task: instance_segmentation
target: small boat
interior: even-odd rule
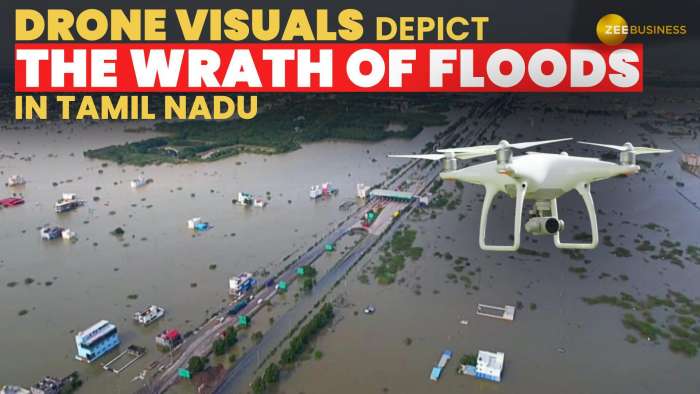
[[[368,305],[368,306],[364,308],[363,312],[366,314],[373,314],[375,311],[375,307],[372,305]]]
[[[136,322],[141,324],[145,326],[150,324],[154,322],[164,316],[165,312],[164,308],[154,305],[150,305],[140,312],[136,312],[133,317]]]

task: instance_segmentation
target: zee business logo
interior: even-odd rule
[[[597,36],[602,43],[613,46],[623,43],[628,36],[683,36],[687,34],[687,25],[683,24],[635,24],[629,25],[625,19],[620,15],[611,13],[600,18],[596,26],[596,32]]]

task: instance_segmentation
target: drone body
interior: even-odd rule
[[[460,181],[484,186],[485,190],[481,216],[479,242],[481,249],[492,251],[517,251],[520,246],[522,213],[526,199],[534,202],[525,230],[532,235],[553,235],[556,247],[566,249],[592,249],[597,247],[599,238],[595,207],[590,190],[591,183],[621,175],[631,175],[639,172],[639,167],[636,163],[636,154],[666,153],[671,151],[644,147],[635,148],[629,143],[619,146],[584,143],[620,150],[620,163],[612,163],[589,157],[570,156],[566,153],[556,154],[529,152],[525,155],[513,157],[512,149],[524,149],[534,146],[567,140],[571,138],[566,139],[510,144],[506,141],[502,141],[497,145],[488,145],[438,150],[439,153],[422,155],[389,155],[393,157],[413,158],[444,161],[444,171],[439,174],[442,179]],[[557,198],[575,189],[583,198],[590,220],[592,239],[590,243],[566,243],[560,241],[560,233],[564,228],[564,221],[558,217]],[[486,243],[486,231],[489,212],[495,197],[500,191],[515,199],[516,204],[513,245],[492,245]],[[457,168],[457,159],[463,160],[496,154],[496,160],[463,168]]]
[[[495,187],[500,191],[510,195],[508,185],[514,185],[516,180],[522,180],[528,182],[528,189],[525,198],[529,200],[539,200],[557,198],[574,189],[581,182],[589,183],[621,175],[630,175],[636,173],[640,167],[636,165],[621,165],[603,161],[593,158],[570,156],[566,153],[555,154],[528,152],[527,155],[514,157],[512,163],[504,170],[499,170],[497,162],[493,161],[464,168],[454,171],[441,172],[440,177],[444,179]]]

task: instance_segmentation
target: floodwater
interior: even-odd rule
[[[618,258],[602,242],[597,250],[583,252],[589,263],[574,261],[553,246],[551,236],[524,239],[522,248],[551,253],[548,259],[515,254],[482,252],[478,247],[478,225],[481,187],[465,185],[459,209],[438,211],[436,219],[409,220],[406,224],[419,231],[416,245],[425,248],[422,259],[407,263],[398,283],[388,286],[377,285],[371,275],[371,262],[378,260],[376,252],[352,271],[343,285],[335,289],[330,299],[341,300],[336,324],[318,339],[313,348],[324,354],[319,361],[311,357],[283,376],[279,394],[368,393],[672,393],[685,394],[698,392],[700,359],[672,353],[663,339],[656,343],[641,338],[635,345],[625,342],[626,334],[637,334],[622,327],[623,310],[607,306],[589,306],[580,299],[625,291],[640,299],[648,295],[664,296],[669,288],[700,300],[700,264],[685,263],[685,269],[661,260],[653,260],[635,250],[637,233],[657,245],[665,236],[641,227],[647,223],[657,223],[670,229],[671,239],[684,245],[700,243],[697,233],[700,211],[678,195],[678,190],[694,201],[700,201],[700,180],[680,170],[678,152],[669,155],[640,157],[651,162],[654,169],[633,177],[608,180],[592,185],[599,214],[598,221],[603,235],[611,235],[614,243],[632,250],[630,258]],[[559,98],[533,97],[516,101],[522,107],[503,121],[497,135],[513,141],[535,135],[544,139],[569,136],[588,141],[620,144],[627,140],[642,146],[642,136],[662,147],[700,152],[700,144],[696,139],[646,133],[636,122],[619,116],[606,117],[551,113],[527,109],[537,104],[560,105]],[[455,373],[460,356],[482,350],[505,352],[503,382],[499,384],[481,381]],[[489,220],[489,237],[507,244],[513,218],[513,199],[498,200]],[[567,224],[566,238],[588,229],[588,220],[580,197],[571,194],[560,201],[560,211]],[[697,102],[698,90],[686,90],[690,97],[671,97],[668,91],[658,92],[658,110],[682,113],[696,110],[687,103]],[[524,304],[511,322],[476,316],[476,304],[508,305]],[[429,381],[430,371],[446,348],[455,354],[438,382]],[[600,95],[600,103],[569,103],[569,108],[610,108],[630,101]],[[566,151],[595,156],[603,152],[568,143],[541,149],[547,152]],[[453,262],[434,254],[447,252],[470,259],[463,272],[453,271]],[[467,290],[460,281],[447,280],[447,274],[463,275],[472,270],[471,283],[479,288]],[[588,271],[582,279],[568,268],[584,266]],[[371,279],[370,285],[360,283],[358,277],[364,268]],[[376,307],[376,314],[364,315],[361,310],[370,303]],[[662,313],[655,316],[662,327],[672,323]],[[452,184],[444,187],[458,193]],[[620,274],[627,275],[628,280],[618,279]],[[598,279],[603,272],[611,276]]]
[[[429,128],[412,140],[390,140],[372,144],[334,141],[305,145],[302,150],[280,155],[242,155],[212,163],[132,167],[83,158],[83,150],[150,137],[151,133],[125,133],[121,130],[135,126],[123,123],[87,124],[52,124],[45,126],[30,124],[24,129],[0,128],[0,177],[21,173],[28,181],[26,186],[13,190],[27,199],[24,206],[0,210],[0,347],[4,355],[0,360],[0,384],[30,385],[45,375],[63,376],[74,370],[80,371],[87,392],[132,392],[141,384],[130,380],[161,354],[154,348],[154,335],[167,328],[178,328],[182,333],[193,329],[225,303],[229,275],[265,268],[274,273],[283,266],[283,257],[304,250],[348,214],[339,205],[354,200],[356,182],[371,185],[380,182],[397,163],[386,158],[387,153],[416,151],[443,128]],[[107,361],[115,352],[88,366],[75,361],[74,333],[102,319],[113,321],[119,328],[122,346],[135,344],[149,348],[146,356],[117,377],[95,365]],[[153,303],[167,309],[166,317],[147,328],[136,326],[130,318],[134,312]],[[47,224],[69,228],[77,233],[78,241],[41,241],[38,228]],[[88,203],[74,212],[57,215],[52,204],[64,193],[75,193]],[[337,197],[323,201],[309,201],[308,186],[330,180],[340,191]],[[248,191],[269,200],[267,208],[245,208],[231,203],[238,191]],[[185,227],[187,219],[200,216],[214,228],[196,236]],[[155,181],[141,189],[130,189],[129,181],[140,175]],[[109,233],[119,226],[126,231],[120,239]],[[0,193],[4,197],[14,191],[3,186]]]
[[[28,201],[23,207],[0,210],[0,348],[14,355],[0,359],[0,382],[28,385],[45,374],[61,375],[77,369],[86,380],[85,392],[131,392],[141,384],[129,382],[159,354],[153,348],[153,335],[165,328],[193,329],[224,302],[228,276],[245,270],[280,269],[282,257],[303,250],[347,214],[337,208],[354,197],[355,182],[373,184],[383,179],[387,170],[399,163],[385,159],[385,153],[418,151],[437,131],[429,129],[412,141],[393,140],[374,144],[327,142],[304,146],[303,150],[276,156],[243,155],[213,163],[139,168],[83,159],[82,150],[147,137],[119,132],[127,125],[68,126],[56,129],[1,130],[0,155],[18,152],[17,159],[0,158],[2,177],[21,172],[30,182],[22,192]],[[424,248],[423,258],[407,264],[396,284],[379,287],[368,270],[370,285],[361,284],[357,276],[378,259],[375,251],[360,262],[329,298],[343,297],[335,325],[315,343],[323,359],[302,361],[291,373],[285,372],[278,394],[421,393],[691,393],[697,391],[699,359],[670,353],[666,341],[626,343],[624,337],[631,332],[621,326],[622,310],[606,306],[587,306],[580,298],[625,291],[635,296],[664,295],[669,288],[699,298],[700,265],[686,263],[685,268],[651,259],[634,250],[637,233],[656,244],[664,237],[640,227],[651,222],[668,227],[672,238],[683,245],[698,244],[697,225],[700,212],[678,194],[700,202],[700,180],[680,170],[676,154],[642,158],[653,163],[653,169],[637,176],[596,183],[593,188],[601,228],[616,244],[632,250],[631,258],[616,258],[607,246],[583,253],[590,262],[574,261],[553,247],[550,237],[525,238],[522,247],[551,253],[549,258],[480,251],[477,241],[481,187],[465,185],[458,209],[437,211],[437,217],[404,221],[419,232],[416,244]],[[563,96],[519,96],[515,113],[501,121],[493,140],[570,137],[604,143],[643,142],[700,152],[697,140],[647,134],[637,120],[570,113],[543,113],[542,108],[567,105],[571,108],[625,107],[630,96],[597,96],[566,103]],[[73,333],[104,317],[118,324],[123,342],[149,346],[148,355],[120,376],[74,361]],[[502,384],[485,383],[454,374],[460,355],[480,350],[504,351],[506,360]],[[573,194],[559,201],[568,237],[588,228],[581,200]],[[490,217],[489,237],[505,243],[512,228],[512,200],[501,199]],[[653,109],[682,113],[697,110],[697,91],[686,90],[690,97],[671,97],[666,90],[643,96],[657,99]],[[519,300],[523,305],[512,323],[475,316],[476,303],[515,305]],[[168,309],[166,318],[149,328],[136,327],[129,318],[136,309],[152,302]],[[474,270],[472,290],[446,279],[454,263],[434,254],[438,252],[467,257],[470,265],[457,276]],[[40,242],[37,227],[47,223],[69,227],[78,233],[78,243]],[[53,201],[63,192],[74,192],[88,201],[86,208],[58,217],[52,210]],[[270,205],[262,210],[231,205],[231,200],[238,191],[250,191],[263,197],[270,191]],[[308,185],[329,181],[340,187],[340,195],[329,201],[309,202]],[[429,381],[429,372],[445,348],[455,353],[438,383]],[[185,226],[187,218],[201,216],[215,228],[194,238]],[[603,152],[567,143],[543,148],[547,152],[566,151],[596,156]],[[257,321],[265,322],[292,305],[292,293],[272,311],[265,310]],[[130,190],[128,181],[141,174],[156,181],[140,190]],[[119,225],[127,232],[121,241],[108,233]],[[573,266],[588,269],[584,279],[568,270]],[[320,261],[321,273],[333,263],[331,254]],[[361,310],[370,303],[376,306],[376,314],[365,316]],[[192,392],[192,385],[177,386],[176,392]],[[25,277],[36,281],[25,286]],[[18,160],[32,155],[32,162]]]

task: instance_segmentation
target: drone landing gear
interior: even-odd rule
[[[515,198],[516,202],[514,230],[514,241],[512,245],[487,245],[485,238],[489,212],[491,208],[494,197],[498,194],[499,189],[493,186],[485,185],[485,194],[482,209],[480,226],[479,243],[481,249],[489,251],[518,251],[520,244],[520,240],[522,216],[524,201],[527,189],[527,182],[521,182],[516,185],[516,194]]]
[[[593,200],[590,190],[590,183],[581,183],[576,186],[577,191],[581,196],[585,204],[590,220],[592,239],[592,243],[569,243],[561,242],[559,231],[554,236],[554,243],[557,248],[566,249],[593,249],[597,247],[599,240],[597,218]],[[557,198],[551,200],[551,215],[558,219]]]

